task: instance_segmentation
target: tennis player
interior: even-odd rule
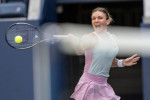
[[[118,46],[116,42],[115,36],[107,31],[107,27],[112,21],[112,19],[109,13],[105,8],[97,7],[92,12],[91,18],[93,29],[94,27],[94,32],[85,35],[80,39],[72,34],[68,34],[73,42],[73,47],[78,55],[85,54],[85,61],[84,72],[75,88],[74,92],[71,96],[71,98],[73,98],[76,100],[120,100],[120,97],[116,95],[113,89],[107,82],[107,80],[109,76],[109,72],[111,67],[123,67],[135,65],[140,58],[136,53],[132,56],[125,59],[117,59],[116,56],[119,50]]]

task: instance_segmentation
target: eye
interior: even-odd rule
[[[103,19],[103,17],[99,16],[98,19]]]
[[[92,16],[91,20],[95,20],[97,18],[93,17]]]

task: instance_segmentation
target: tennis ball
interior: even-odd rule
[[[15,39],[14,39],[16,43],[21,43],[23,40],[22,36],[15,36]]]

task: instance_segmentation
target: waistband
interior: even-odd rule
[[[88,73],[86,73],[84,72],[81,78],[81,80],[88,81],[92,81],[98,83],[106,83],[108,78],[103,76],[99,76]]]

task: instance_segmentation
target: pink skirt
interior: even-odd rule
[[[86,73],[83,73],[83,74],[78,83],[73,94],[72,94],[70,98],[74,98],[76,100],[120,100],[120,97],[116,95],[115,94],[114,90],[112,88],[107,82],[107,78],[102,76],[98,76]]]

